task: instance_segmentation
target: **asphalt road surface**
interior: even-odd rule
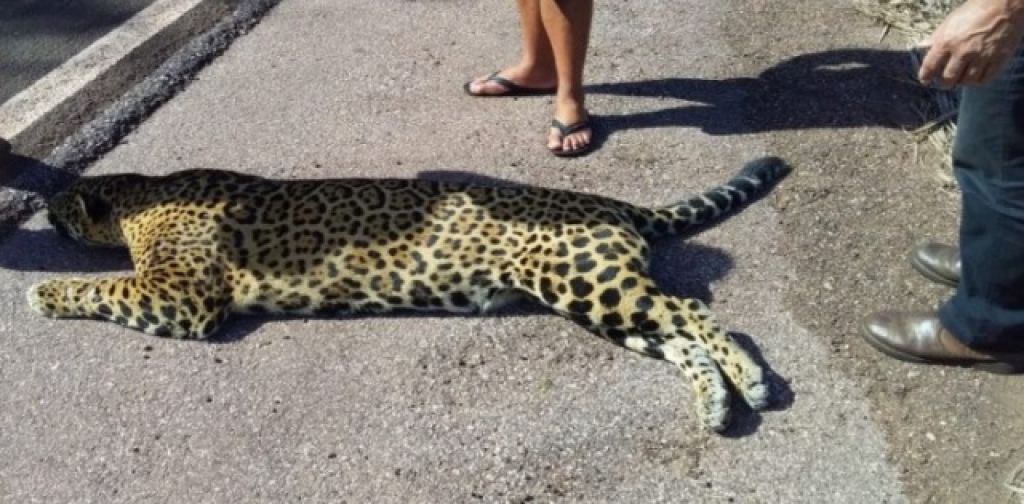
[[[969,379],[940,380],[947,371],[878,359],[844,326],[881,303],[908,302],[899,258],[924,221],[949,224],[956,205],[926,191],[928,176],[917,170],[904,133],[922,120],[910,106],[916,96],[898,78],[907,54],[878,44],[879,28],[854,14],[846,0],[762,1],[640,0],[601,3],[597,9],[587,72],[588,104],[599,123],[599,149],[583,159],[554,159],[543,147],[552,107],[549,98],[474,99],[462,94],[461,82],[516,60],[519,33],[513,4],[502,1],[383,2],[375,0],[286,0],[91,169],[92,174],[135,172],[158,174],[194,167],[228,168],[271,177],[408,177],[500,180],[598,193],[642,204],[666,204],[728,179],[746,160],[772,153],[792,161],[797,171],[770,196],[696,237],[657,244],[653,274],[667,291],[702,298],[772,370],[775,408],[759,415],[739,409],[727,436],[698,431],[689,389],[671,366],[615,348],[556,316],[528,311],[488,317],[404,316],[298,320],[238,319],[213,343],[155,339],[105,322],[46,320],[30,312],[23,295],[33,282],[60,276],[125,274],[131,267],[124,253],[88,249],[60,240],[40,213],[0,244],[0,502],[431,502],[800,503],[1000,502],[995,479],[1014,459],[1015,437],[987,438],[988,420],[962,396],[984,389]],[[994,460],[982,479],[974,479],[964,457]],[[925,450],[924,462],[904,457]]]
[[[154,2],[154,0],[6,0],[0,3],[0,83],[0,103],[5,102],[99,38]]]

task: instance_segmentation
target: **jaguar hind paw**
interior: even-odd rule
[[[758,411],[767,407],[770,403],[770,389],[767,382],[760,382],[752,385],[748,385],[741,391],[746,402],[753,410]]]
[[[707,429],[716,432],[723,432],[728,426],[731,420],[730,393],[723,387],[707,393],[706,397],[700,398],[698,409],[698,414],[701,425]]]

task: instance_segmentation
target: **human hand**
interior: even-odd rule
[[[926,53],[917,77],[924,84],[936,83],[947,88],[962,84],[983,84],[996,76],[1006,62],[1015,52],[1024,38],[1024,0],[969,0],[952,12],[922,45]]]

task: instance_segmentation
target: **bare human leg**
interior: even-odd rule
[[[519,62],[513,66],[503,69],[495,75],[527,90],[552,90],[557,83],[555,64],[551,44],[541,19],[541,0],[517,0],[522,36],[522,54]],[[509,88],[499,80],[489,75],[479,77],[468,83],[466,89],[469,94],[476,96],[500,96],[509,93]]]
[[[554,119],[564,127],[551,127],[548,138],[548,148],[557,155],[571,155],[583,153],[589,149],[593,130],[584,123],[588,118],[584,104],[583,73],[593,13],[593,0],[540,0],[540,17],[552,50],[558,80]]]

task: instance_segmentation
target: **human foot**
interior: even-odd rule
[[[585,109],[571,107],[556,107],[556,113],[549,132],[547,148],[556,156],[567,157],[585,154],[591,150],[593,133],[589,115]]]
[[[492,73],[487,76],[482,76],[465,83],[463,87],[466,93],[475,97],[498,97],[544,95],[553,94],[557,88],[555,75],[551,72],[545,72],[533,69],[517,66]]]
[[[957,287],[961,274],[961,264],[959,248],[934,242],[926,242],[916,247],[911,254],[910,259],[911,265],[924,276],[933,281],[953,287]]]
[[[883,353],[894,358],[911,362],[967,366],[995,373],[1006,374],[1015,374],[1024,371],[1024,352],[983,352],[968,347],[942,326],[935,312],[900,312],[891,311],[874,313],[863,322],[862,335],[867,342]]]

